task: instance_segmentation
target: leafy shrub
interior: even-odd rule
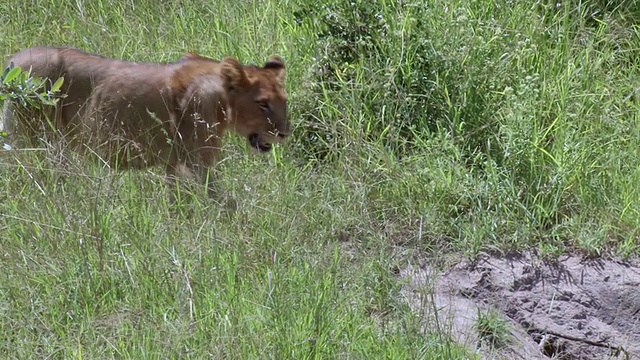
[[[12,65],[5,68],[0,78],[0,105],[4,106],[6,102],[10,101],[21,107],[31,107],[39,109],[43,106],[54,106],[61,97],[60,89],[63,84],[64,79],[61,77],[52,84],[49,79],[44,79],[31,75],[29,71],[24,71],[19,67]],[[4,130],[0,131],[0,137],[4,138],[9,136]],[[2,146],[6,149],[10,148],[9,144],[3,143]]]
[[[470,26],[469,19],[452,19],[459,24],[438,24],[432,10],[423,4],[381,0],[371,1],[354,0],[350,1],[327,1],[296,12],[296,22],[301,26],[310,26],[316,30],[317,52],[314,66],[306,81],[309,101],[301,108],[304,125],[298,144],[312,157],[324,158],[355,142],[378,141],[399,155],[419,149],[419,138],[439,130],[447,131],[471,154],[479,150],[488,151],[487,140],[495,131],[485,120],[495,109],[489,106],[489,98],[495,77],[487,63],[465,63],[465,58],[490,55],[485,53],[471,54],[475,51],[485,51],[486,47],[476,49],[469,46],[475,34],[467,34],[468,38],[440,38],[438,26]]]

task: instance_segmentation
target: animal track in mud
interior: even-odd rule
[[[405,295],[414,310],[422,313],[426,323],[434,319],[433,306],[425,306],[426,301],[436,301],[435,307],[451,321],[450,330],[452,337],[459,342],[477,349],[484,357],[510,359],[514,358],[537,359],[620,359],[640,357],[640,267],[631,263],[612,260],[583,260],[578,257],[568,256],[552,264],[544,262],[530,255],[521,255],[516,257],[504,258],[490,257],[476,263],[462,262],[439,274],[427,268],[406,267],[400,275],[409,280],[404,289]],[[483,311],[491,308],[498,310],[511,324],[511,345],[505,349],[485,349],[477,347],[478,335],[473,328],[479,309]],[[441,320],[444,315],[439,312],[438,316]]]

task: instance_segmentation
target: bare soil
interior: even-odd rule
[[[427,265],[406,267],[399,274],[407,280],[403,293],[411,307],[423,316],[425,325],[449,333],[452,339],[473,349],[484,359],[640,359],[640,268],[636,262],[603,259],[587,260],[572,256],[566,256],[553,263],[545,262],[531,255],[517,255],[503,258],[489,257],[477,262],[461,262],[443,272],[436,272]],[[486,314],[492,311],[506,322],[506,343],[501,346],[489,343],[485,332],[483,337],[476,327],[479,314]]]

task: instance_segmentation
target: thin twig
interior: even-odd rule
[[[615,346],[605,341],[595,341],[584,338],[577,337],[560,333],[552,330],[545,329],[541,329],[534,327],[530,328],[529,332],[537,332],[543,334],[548,334],[556,336],[567,340],[579,342],[589,345],[604,348],[611,350],[615,350],[615,356],[620,356],[618,355],[622,352],[624,355],[625,360],[631,359],[628,353],[622,346]]]

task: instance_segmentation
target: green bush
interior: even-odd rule
[[[458,143],[470,153],[488,150],[496,127],[485,120],[499,107],[492,97],[491,90],[501,87],[501,81],[491,69],[496,64],[465,61],[470,58],[494,56],[495,49],[482,47],[466,48],[474,42],[473,34],[445,39],[439,38],[440,27],[435,27],[433,9],[418,2],[407,3],[379,0],[375,1],[330,1],[296,12],[298,26],[310,26],[315,29],[318,43],[314,67],[305,82],[311,99],[301,109],[304,125],[300,141],[303,149],[311,155],[318,154],[322,158],[360,140],[379,142],[399,155],[421,150],[416,139],[438,131],[449,131]],[[335,126],[335,117],[363,119],[357,126]],[[462,26],[473,25],[471,20],[453,19],[453,24],[436,24],[440,26]]]
[[[489,211],[506,222],[501,231],[508,235],[523,231],[561,239],[574,231],[577,223],[611,221],[592,218],[592,209],[610,209],[602,213],[624,214],[633,224],[639,213],[624,210],[638,194],[619,180],[634,176],[633,164],[639,163],[627,150],[637,138],[623,119],[634,119],[638,103],[638,5],[632,2],[543,2],[533,6],[522,2],[453,4],[442,1],[333,1],[303,7],[295,13],[297,26],[314,33],[315,51],[313,65],[299,88],[302,100],[297,104],[302,123],[296,135],[297,151],[307,159],[337,160],[372,159],[371,149],[385,149],[398,159],[437,154],[435,147],[454,147],[461,161],[477,183],[487,183],[485,190],[469,189],[453,207],[467,209],[453,211],[452,220],[462,225],[450,236],[465,237],[465,223],[475,224],[479,213]],[[490,236],[499,236],[492,227]],[[616,167],[622,158],[625,165]]]
[[[63,95],[60,90],[64,80],[62,77],[52,83],[49,79],[43,79],[36,76],[31,76],[30,71],[24,71],[19,67],[14,66],[12,64],[5,68],[0,78],[0,106],[4,107],[6,102],[12,102],[18,107],[28,107],[38,109],[44,106],[54,106]],[[7,134],[3,128],[0,134],[0,138],[7,138],[11,134]],[[6,143],[2,143],[3,148],[8,149],[12,148]],[[6,115],[3,112],[2,116]]]

